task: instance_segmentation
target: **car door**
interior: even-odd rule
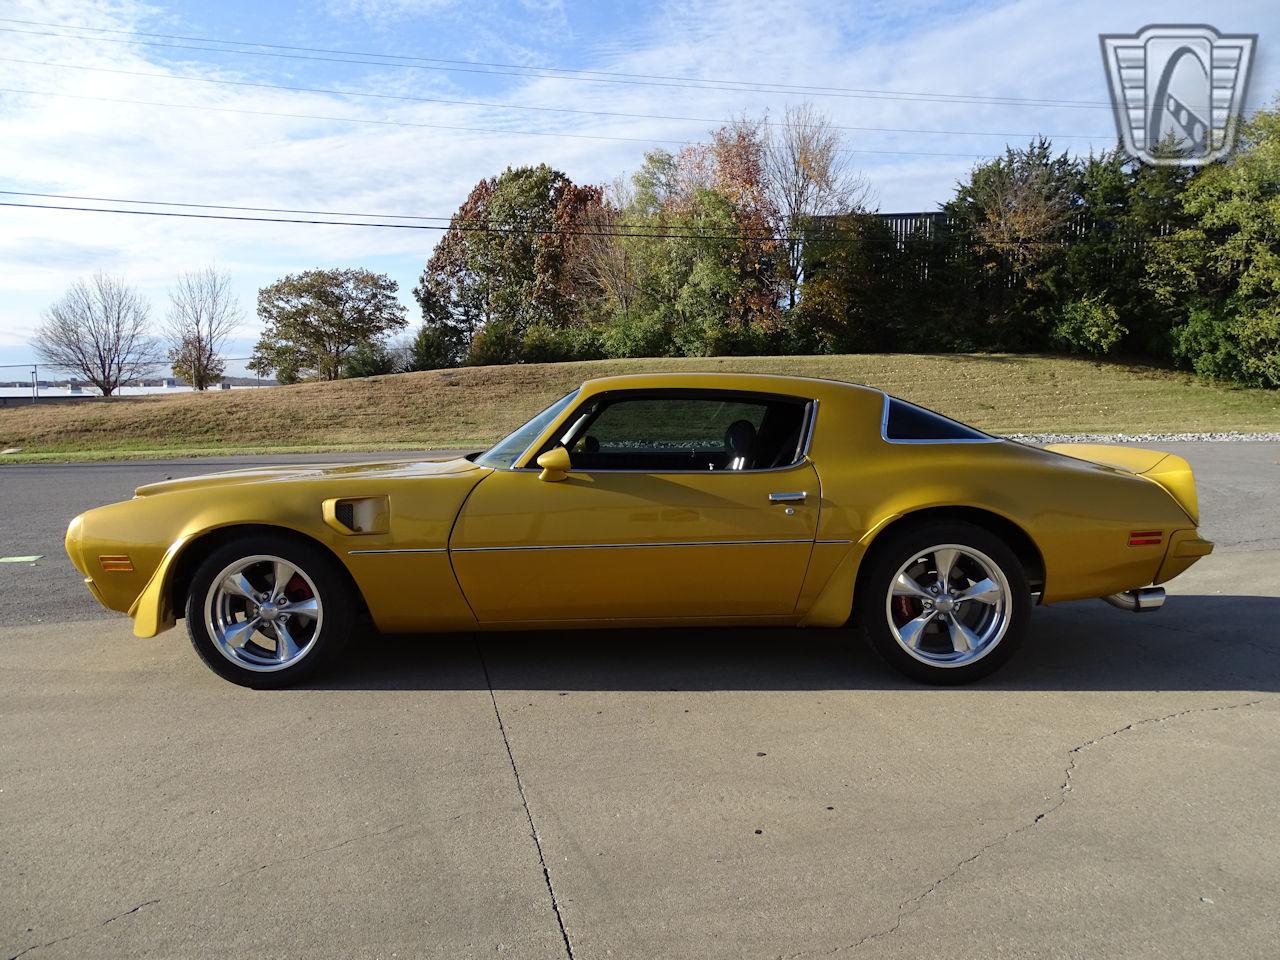
[[[813,405],[791,397],[781,400],[709,391],[620,391],[590,399],[566,417],[567,431],[561,436],[575,465],[562,480],[547,482],[536,467],[497,470],[478,485],[459,514],[450,542],[451,557],[462,589],[481,623],[722,618],[784,618],[793,614],[814,541],[820,502],[817,473],[803,454]],[[742,440],[753,431],[757,444]]]

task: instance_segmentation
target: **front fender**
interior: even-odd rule
[[[134,636],[141,638],[152,638],[176,626],[176,612],[172,609],[171,590],[172,571],[176,558],[193,537],[187,536],[175,542],[164,555],[148,583],[129,609],[128,614],[132,619]]]
[[[466,628],[475,624],[454,577],[447,552],[448,533],[469,491],[488,473],[468,466],[466,470],[393,469],[370,471],[331,469],[316,477],[266,476],[232,482],[219,478],[209,486],[193,480],[144,488],[141,497],[91,510],[72,521],[67,534],[67,551],[97,599],[109,608],[130,614],[138,637],[151,637],[171,628],[183,612],[173,590],[210,537],[237,527],[267,528],[306,538],[330,553],[346,571],[378,628],[387,632]],[[377,499],[387,505],[375,523],[349,528],[325,512],[335,499]]]

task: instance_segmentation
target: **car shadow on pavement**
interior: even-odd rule
[[[372,634],[355,640],[342,662],[306,686],[328,689],[478,689],[664,691],[757,690],[924,689],[894,673],[850,630],[775,628],[675,628],[655,629],[496,632],[385,637]],[[1183,595],[1172,597],[1161,612],[1130,614],[1091,600],[1034,610],[1027,642],[1006,667],[978,685],[985,688],[1019,690],[1280,690],[1280,597]]]

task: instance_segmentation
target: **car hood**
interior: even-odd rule
[[[320,464],[265,466],[161,481],[140,486],[135,491],[135,496],[144,497],[173,492],[257,483],[334,479],[407,479],[452,476],[486,469],[463,458],[441,461],[425,461],[421,460],[350,464]]]

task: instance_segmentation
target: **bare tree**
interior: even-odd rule
[[[873,199],[870,183],[849,166],[847,156],[841,152],[841,136],[828,117],[808,103],[787,106],[781,121],[771,125],[764,157],[764,173],[773,206],[777,212],[776,232],[785,238],[784,284],[789,307],[795,306],[803,279],[804,231],[813,217],[865,212]]]
[[[40,362],[84,378],[105,396],[110,396],[122,386],[135,382],[153,370],[163,361],[157,342],[147,332],[149,304],[122,279],[97,272],[90,281],[77,280],[62,297],[47,309],[31,343]]]
[[[220,379],[225,369],[225,363],[219,356],[223,343],[242,319],[242,313],[238,301],[232,292],[230,275],[210,267],[180,275],[175,286],[170,289],[170,306],[166,327],[166,336],[169,346],[169,359],[175,374],[185,380],[197,391],[204,391]]]
[[[586,228],[576,240],[576,256],[569,257],[570,282],[584,289],[599,291],[607,301],[616,304],[623,317],[629,317],[633,302],[639,293],[638,269],[633,248],[616,235],[623,210],[631,208],[634,202],[634,194],[629,184],[620,177],[605,188],[601,204],[583,213],[582,226]]]

